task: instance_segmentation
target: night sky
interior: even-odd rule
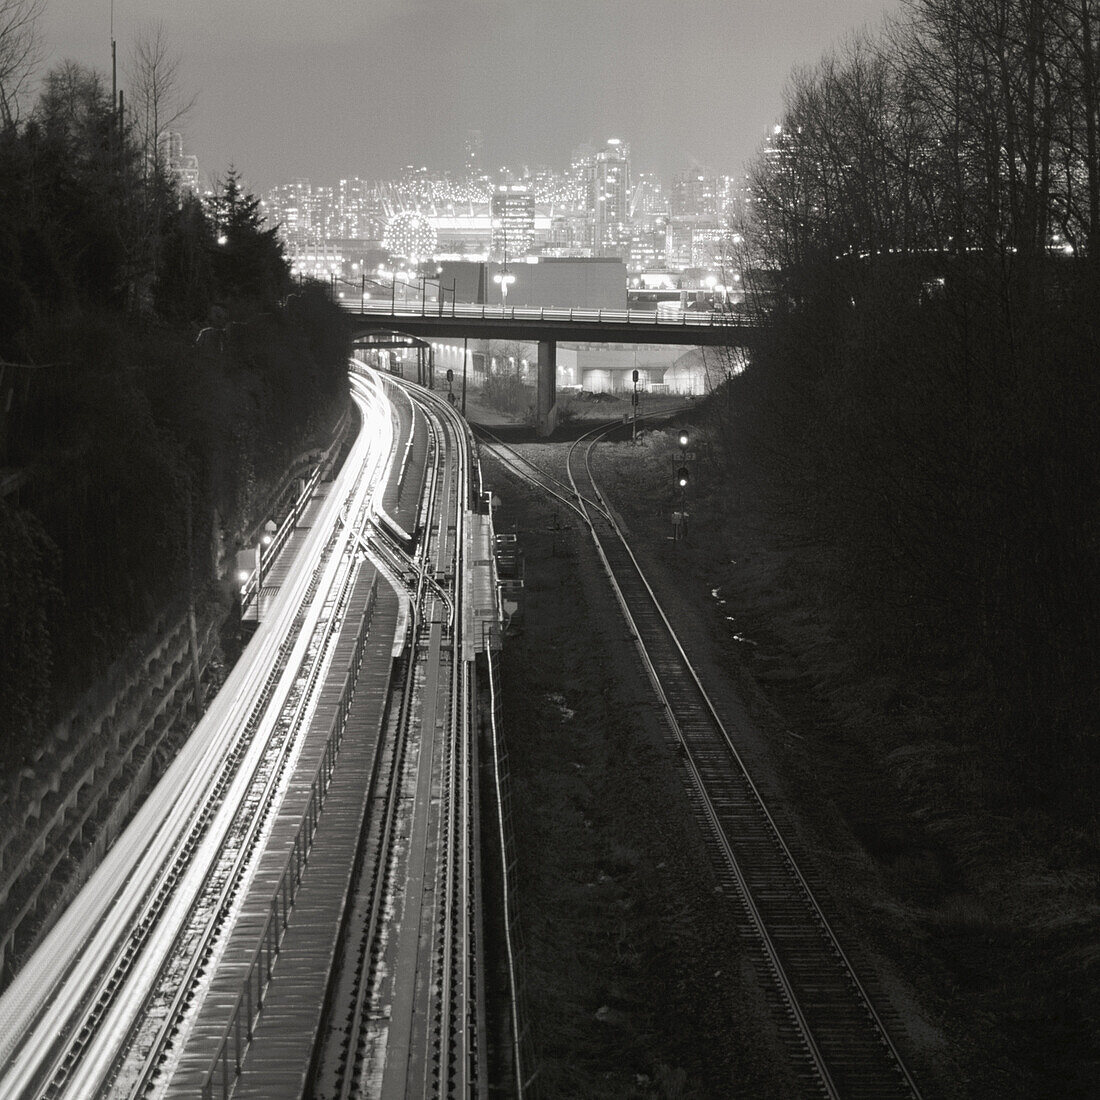
[[[173,50],[180,55],[180,87],[198,100],[183,126],[187,151],[197,153],[204,173],[222,174],[232,162],[257,192],[300,175],[324,183],[351,176],[389,177],[408,163],[443,169],[460,167],[467,130],[482,130],[487,164],[566,166],[577,144],[616,136],[631,143],[634,167],[667,175],[694,164],[733,174],[742,170],[781,111],[783,87],[793,67],[811,63],[861,27],[877,28],[885,13],[899,12],[900,0],[368,0],[115,0],[114,17],[122,88],[135,36],[160,21]],[[43,70],[67,57],[110,73],[110,0],[46,0]]]

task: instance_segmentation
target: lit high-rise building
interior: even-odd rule
[[[668,200],[659,178],[655,173],[640,173],[635,181],[630,205],[629,215],[633,219],[645,219],[668,213]]]
[[[309,247],[318,238],[320,230],[312,222],[313,202],[311,180],[298,178],[289,183],[277,186],[268,193],[263,204],[265,214],[270,224],[277,226],[283,239],[292,255]]]
[[[590,180],[590,202],[593,213],[593,248],[598,255],[621,255],[628,240],[628,227],[632,194],[630,176],[630,146],[617,138],[611,138],[594,158]]]
[[[535,209],[534,196],[524,184],[499,185],[491,200],[492,236],[492,249],[493,255],[506,261],[509,256],[516,258],[525,256],[531,248],[534,238]]]

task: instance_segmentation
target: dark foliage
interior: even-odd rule
[[[216,284],[221,295],[232,300],[250,300],[263,304],[283,296],[290,287],[289,269],[274,227],[266,230],[257,198],[242,191],[239,175],[231,167],[220,192],[208,204],[217,235],[213,263]]]
[[[5,498],[0,519],[0,645],[4,694],[0,699],[0,753],[29,750],[49,719],[123,651],[129,637],[148,628],[159,611],[187,599],[188,587],[213,584],[218,553],[253,521],[267,487],[277,482],[290,459],[329,426],[346,398],[346,348],[334,306],[308,287],[287,303],[288,269],[279,243],[232,170],[207,211],[196,198],[182,195],[119,120],[97,74],[69,64],[48,75],[38,107],[25,123],[0,130],[0,354],[7,407],[0,422],[0,466],[19,471],[19,490]]]
[[[1096,122],[1098,80],[1074,52],[1078,25],[1092,5],[997,5],[968,0],[912,3],[912,20],[879,43],[860,42],[794,80],[782,131],[757,166],[751,261],[766,268],[776,289],[763,304],[770,335],[735,386],[739,457],[767,487],[775,518],[816,557],[820,608],[877,664],[953,677],[961,692],[976,701],[968,727],[1010,766],[1022,791],[1048,802],[1053,792],[1083,794],[1100,778],[1095,712],[1100,695],[1100,468],[1094,446],[1100,403],[1096,227],[1100,172],[1095,143],[1082,141],[1082,120]]]

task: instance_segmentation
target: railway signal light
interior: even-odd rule
[[[446,379],[448,383],[453,382],[454,376],[453,369],[449,368],[446,371]]]
[[[676,479],[677,488],[684,489],[687,487],[689,479],[689,472],[686,466],[682,466],[677,470]]]
[[[678,438],[679,445],[682,449],[686,449],[690,441],[689,435],[687,431],[682,429],[679,433]]]

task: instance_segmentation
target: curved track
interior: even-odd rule
[[[388,761],[367,829],[369,854],[349,900],[346,941],[316,1072],[316,1091],[338,1098],[425,1095],[467,1097],[484,1091],[484,1028],[480,1018],[476,754],[471,720],[473,687],[462,643],[464,522],[474,491],[468,430],[450,407],[422,389],[383,375],[384,385],[399,390],[429,434],[423,502],[416,526],[420,536],[415,546],[405,546],[378,525],[363,540],[369,553],[408,588],[412,607],[411,644],[404,660],[400,691],[393,698],[386,732]]]
[[[778,992],[782,1008],[782,1029],[796,1072],[807,1094],[858,1100],[919,1099],[919,1091],[890,1034],[749,773],[602,494],[591,469],[594,445],[620,425],[615,424],[593,430],[572,444],[566,461],[571,494],[567,499],[560,481],[543,471],[532,475],[528,461],[495,446],[490,449],[515,473],[582,513],[656,694],[689,781],[689,794],[713,851],[724,888],[741,902],[740,918]]]

